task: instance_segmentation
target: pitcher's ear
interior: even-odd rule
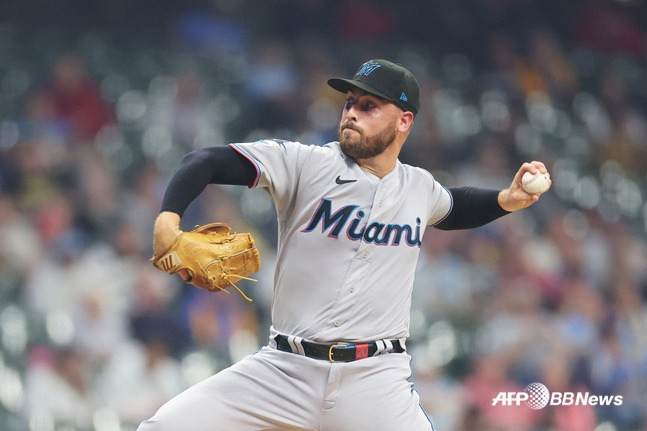
[[[414,121],[414,116],[413,112],[409,111],[404,111],[400,117],[399,125],[398,129],[403,132],[405,132],[409,131]]]

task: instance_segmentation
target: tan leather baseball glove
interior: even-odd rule
[[[254,280],[247,277],[260,269],[260,256],[253,238],[249,233],[231,234],[231,228],[223,223],[211,223],[187,232],[182,232],[168,249],[159,256],[153,256],[150,260],[155,267],[169,274],[175,274],[182,269],[186,269],[191,277],[187,282],[197,287],[212,291],[224,290],[230,286],[236,288],[247,300],[251,301],[234,283],[242,279]]]

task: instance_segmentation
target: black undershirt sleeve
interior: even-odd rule
[[[229,146],[218,146],[200,149],[187,154],[182,160],[170,181],[162,201],[161,211],[169,211],[182,215],[192,201],[210,184],[244,185],[250,187],[254,183],[257,174],[255,166],[247,159]]]
[[[453,198],[453,205],[448,215],[440,222],[433,227],[443,230],[454,230],[475,228],[486,224],[510,213],[499,206],[498,199],[499,190],[494,190],[471,187],[460,187],[458,188],[448,188]]]

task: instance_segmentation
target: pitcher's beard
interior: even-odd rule
[[[338,132],[340,147],[345,154],[355,160],[372,158],[384,152],[393,142],[396,136],[396,129],[395,124],[391,124],[375,135],[365,136],[364,131],[354,126],[347,125],[340,125]],[[359,136],[348,137],[344,135],[343,131],[348,128],[355,130]]]

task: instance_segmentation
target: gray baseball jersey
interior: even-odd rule
[[[279,242],[269,345],[171,399],[149,419],[141,423],[137,431],[174,431],[182,428],[197,431],[221,431],[288,430],[347,431],[361,429],[434,431],[410,379],[410,356],[406,353],[380,354],[393,347],[392,340],[398,338],[401,346],[408,335],[410,305],[414,271],[426,225],[436,223],[448,214],[452,203],[450,194],[427,171],[397,162],[394,170],[381,179],[365,171],[344,155],[336,141],[321,147],[277,140],[266,140],[252,143],[231,144],[233,148],[253,162],[258,172],[253,187],[264,187],[275,200],[279,223]],[[299,338],[319,342],[372,341],[381,348],[371,357],[357,345],[355,355],[365,359],[349,362],[335,362],[304,357],[304,347]],[[288,337],[292,353],[280,351],[274,338],[278,333]]]
[[[253,186],[266,189],[275,201],[279,227],[279,242],[272,309],[271,337],[279,333],[292,335],[315,341],[362,341],[395,338],[406,338],[409,334],[409,319],[414,272],[425,228],[442,220],[452,208],[451,194],[425,170],[397,162],[395,168],[381,179],[359,167],[355,162],[344,155],[336,141],[320,147],[279,140],[262,140],[258,142],[231,144],[233,148],[251,161],[257,168],[257,177]]]

